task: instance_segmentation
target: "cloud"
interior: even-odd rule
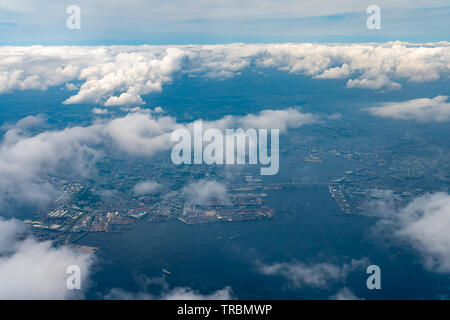
[[[315,115],[308,113],[302,113],[297,110],[292,108],[281,110],[262,110],[258,115],[250,114],[243,117],[236,122],[244,128],[253,128],[258,129],[263,128],[268,129],[275,128],[280,129],[280,132],[283,133],[289,128],[297,128],[307,124],[315,123],[317,121]]]
[[[450,273],[450,234],[448,231],[450,227],[450,197],[449,193],[439,192],[425,195],[418,197],[402,208],[398,209],[392,204],[395,200],[395,196],[391,193],[385,192],[383,197],[391,203],[390,205],[378,206],[383,201],[371,202],[371,211],[378,215],[380,219],[375,229],[377,233],[382,232],[386,235],[411,245],[422,256],[424,266],[429,270],[444,273]]]
[[[339,113],[334,113],[332,114],[331,114],[327,116],[327,120],[332,120],[330,121],[336,120],[340,120],[342,119],[342,115]]]
[[[189,288],[182,287],[180,288],[176,288],[166,294],[162,298],[165,300],[233,300],[233,295],[232,291],[230,287],[226,287],[222,289],[209,294],[203,295]]]
[[[133,190],[136,195],[153,194],[159,191],[159,189],[160,191],[162,186],[158,183],[153,181],[143,181],[145,182],[141,182],[135,185]]]
[[[156,108],[155,106],[154,112],[157,113],[163,113],[165,112],[163,108],[161,106],[157,106]]]
[[[114,198],[116,197],[119,192],[117,190],[109,189],[96,189],[93,193],[97,195],[101,198],[102,201],[109,201]]]
[[[149,109],[131,108],[126,116],[109,119],[104,119],[86,127],[70,127],[62,130],[44,131],[33,135],[28,129],[32,126],[42,125],[44,118],[40,116],[24,118],[15,125],[8,125],[0,145],[0,208],[15,212],[15,204],[23,204],[37,206],[46,206],[57,194],[57,190],[50,184],[42,181],[45,176],[51,174],[72,172],[80,176],[87,177],[95,172],[94,164],[107,152],[114,150],[123,152],[133,156],[142,156],[151,157],[160,152],[170,150],[175,143],[170,138],[173,131],[178,128],[184,127],[192,131],[193,123],[179,124],[175,118]],[[203,121],[204,128],[217,128],[221,130],[238,126],[278,127],[284,131],[292,127],[297,127],[314,120],[314,116],[310,114],[304,114],[295,109],[290,108],[285,110],[265,110],[255,115],[250,114],[243,117],[229,116],[213,121]],[[214,188],[210,190],[225,200],[216,184],[206,185]],[[201,197],[207,192],[201,189],[197,196]]]
[[[162,85],[171,81],[172,74],[180,69],[184,52],[177,48],[168,48],[164,56],[160,57],[155,56],[152,52],[119,52],[114,58],[113,62],[108,61],[102,64],[94,65],[84,69],[80,72],[79,79],[85,81],[81,86],[79,92],[75,95],[67,99],[64,103],[68,104],[92,102],[93,103],[102,103],[106,106],[139,105],[144,104],[141,95],[153,92],[158,92],[162,90]],[[127,91],[122,91],[124,87]],[[118,91],[120,94],[115,95]]]
[[[126,116],[114,119],[106,124],[105,132],[114,143],[121,149],[131,154],[151,156],[158,152],[171,149],[175,143],[171,141],[171,135],[173,131],[179,128],[186,128],[193,133],[193,122],[184,124],[177,122],[175,118],[167,115],[163,115],[159,112],[139,109],[132,109]],[[226,116],[220,119],[211,121],[202,121],[204,131],[209,128],[216,128],[223,131],[228,128],[234,129],[241,128],[258,128],[279,129],[284,134],[288,128],[297,128],[303,125],[316,122],[316,116],[308,113],[304,113],[292,108],[281,110],[264,110],[257,114],[249,114],[243,117],[233,116]]]
[[[362,300],[356,296],[353,292],[353,291],[346,287],[345,287],[341,289],[336,293],[336,294],[330,297],[331,300]]]
[[[376,90],[393,90],[401,88],[400,80],[415,82],[428,82],[448,77],[450,69],[449,59],[450,47],[448,42],[429,44],[413,44],[402,42],[390,42],[379,44],[247,44],[169,46],[130,46],[72,47],[61,46],[51,47],[36,46],[24,47],[0,47],[0,94],[17,90],[45,90],[52,86],[65,85],[71,90],[78,90],[75,94],[64,100],[66,104],[94,103],[106,106],[135,106],[144,104],[143,95],[161,91],[164,85],[172,82],[177,75],[199,76],[209,78],[221,79],[233,77],[240,74],[249,68],[262,70],[272,68],[291,73],[304,75],[318,79],[347,79],[346,88],[362,88]],[[80,82],[79,88],[71,82]]]
[[[73,91],[78,89],[78,88],[75,84],[71,83],[66,83],[65,88],[70,91]]]
[[[287,279],[292,287],[299,288],[304,286],[324,288],[332,283],[345,281],[349,272],[359,268],[363,268],[369,264],[367,257],[359,260],[353,260],[348,264],[344,264],[340,266],[334,264],[328,263],[307,264],[302,262],[296,261],[289,263],[276,263],[268,265],[260,263],[258,263],[258,268],[261,273],[267,275],[281,276]]]
[[[183,188],[183,193],[187,201],[194,204],[205,204],[209,203],[213,201],[217,201],[228,204],[231,203],[228,195],[227,190],[225,185],[216,181],[210,180],[199,180],[189,184]]]
[[[15,129],[22,132],[22,131],[42,125],[46,120],[45,116],[41,114],[40,114],[36,116],[31,115],[19,120],[16,124],[12,125],[6,125],[2,127],[6,129],[9,130]]]
[[[4,209],[19,202],[37,205],[45,205],[56,194],[56,190],[49,184],[41,182],[41,178],[48,174],[57,172],[63,168],[69,168],[83,177],[87,174],[91,166],[100,153],[92,147],[101,141],[98,132],[99,126],[95,125],[88,127],[73,127],[58,131],[47,131],[32,135],[24,128],[24,122],[28,125],[32,122],[28,116],[17,125],[6,132],[0,145],[0,208]]]
[[[84,290],[86,290],[91,266],[93,262],[93,256],[75,250],[67,246],[54,247],[50,241],[38,242],[29,237],[22,240],[17,240],[18,236],[22,234],[25,229],[24,225],[16,220],[4,220],[0,218],[0,267],[0,299],[59,299],[82,298]],[[66,273],[69,265],[76,265],[80,267],[81,273],[81,290],[68,290],[66,286],[67,278],[71,275]]]
[[[16,235],[23,233],[26,230],[25,225],[14,219],[9,220],[5,220],[2,218],[0,218],[0,254],[9,252],[9,251],[14,249],[14,245],[16,244],[17,240],[15,239]]]
[[[170,146],[170,134],[177,125],[174,118],[167,117],[153,118],[150,114],[135,112],[122,117],[84,127],[70,127],[62,130],[46,131],[33,135],[28,130],[30,126],[43,123],[42,117],[28,117],[21,120],[15,125],[7,126],[8,131],[4,135],[0,145],[0,208],[7,212],[17,212],[16,205],[30,205],[38,207],[47,205],[58,193],[52,185],[41,180],[47,175],[70,171],[74,174],[86,177],[92,172],[93,167],[104,151],[111,145],[127,153],[150,156],[159,151],[168,150]]]
[[[447,96],[437,96],[431,99],[427,98],[414,99],[402,102],[389,102],[381,104],[381,106],[369,108],[368,111],[374,115],[387,118],[406,120],[415,120],[421,122],[444,122],[450,120],[450,103],[446,102],[448,98]]]
[[[222,289],[210,293],[204,294],[201,293],[188,287],[177,287],[170,289],[164,278],[157,278],[149,279],[143,276],[140,283],[142,290],[138,292],[131,292],[118,288],[112,289],[103,297],[108,300],[231,300],[235,298],[231,287],[228,286]]]
[[[92,113],[96,114],[97,115],[103,115],[108,114],[108,110],[106,109],[98,108],[96,107],[92,109]]]
[[[110,300],[233,300],[233,293],[230,287],[226,287],[223,289],[207,294],[202,294],[197,291],[187,287],[177,287],[167,292],[163,293],[159,296],[156,296],[145,292],[141,292],[135,293],[125,291],[121,289],[115,288],[110,291],[105,297],[105,299]]]
[[[319,79],[348,79],[346,88],[364,88],[377,90],[384,89],[398,89],[402,86],[392,79],[403,79],[414,82],[436,81],[442,76],[449,76],[448,58],[441,54],[449,49],[448,43],[433,45],[415,45],[402,42],[388,42],[383,44],[337,44],[333,45],[321,44],[290,44],[268,45],[266,50],[270,53],[259,60],[264,66],[272,66],[291,73],[304,74]]]
[[[123,117],[111,120],[106,126],[106,132],[111,139],[123,150],[129,153],[151,156],[160,151],[169,150],[172,145],[171,138],[171,132],[182,125],[176,123],[176,119],[169,116],[155,117],[151,114],[147,112],[141,112],[140,111],[130,113]]]
[[[392,90],[397,90],[401,88],[401,84],[396,82],[391,81],[387,76],[383,74],[384,75],[379,75],[374,78],[351,79],[348,80],[346,86],[348,88],[355,88],[372,89],[377,90],[385,88]]]

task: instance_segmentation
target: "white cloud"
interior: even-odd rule
[[[106,131],[110,138],[123,150],[129,153],[151,156],[157,152],[170,149],[172,145],[171,138],[171,132],[182,125],[177,124],[175,119],[169,116],[158,117],[156,118],[151,114],[147,112],[134,112],[128,114],[124,117],[114,119],[106,125]]]
[[[450,120],[450,103],[446,102],[449,98],[446,96],[437,96],[431,99],[427,98],[415,99],[402,102],[390,102],[381,104],[381,106],[373,107],[368,109],[372,114],[377,116],[405,120],[414,120],[422,122],[442,122]]]
[[[109,106],[134,106],[143,104],[142,95],[161,91],[164,85],[173,81],[176,74],[183,74],[221,79],[232,77],[241,73],[247,68],[274,68],[291,73],[302,74],[319,79],[348,79],[346,88],[364,88],[378,90],[401,88],[400,79],[415,82],[436,81],[442,77],[448,78],[450,67],[450,47],[448,42],[418,45],[401,42],[390,42],[382,44],[246,44],[169,46],[154,46],[52,47],[33,46],[29,47],[0,47],[0,93],[30,89],[45,90],[49,87],[66,84],[67,88],[79,91],[66,100],[66,104],[93,103]],[[79,88],[72,84],[73,80],[81,83]]]
[[[345,287],[341,289],[336,293],[336,294],[330,297],[331,300],[362,300],[356,296],[353,292],[353,291],[346,287]]]
[[[157,113],[163,113],[165,112],[163,108],[161,106],[157,106],[156,108],[155,106],[154,112]]]
[[[0,218],[0,254],[7,253],[14,249],[17,240],[15,239],[16,235],[23,233],[25,230],[25,225],[14,219],[9,220],[5,220],[2,218]]]
[[[177,122],[175,118],[147,109],[133,108],[126,116],[110,119],[106,119],[86,127],[72,127],[57,131],[46,131],[33,135],[27,130],[32,126],[40,125],[44,121],[42,117],[28,117],[21,120],[15,125],[9,125],[0,144],[0,207],[4,209],[19,202],[36,206],[47,205],[56,194],[56,190],[48,183],[41,180],[46,175],[69,169],[82,176],[88,176],[94,164],[108,148],[113,148],[131,155],[151,157],[159,152],[170,150],[174,144],[170,139],[172,131],[183,126],[191,130],[194,123],[182,124]],[[214,127],[222,130],[226,128],[235,128],[235,126],[248,125],[263,127],[278,127],[284,130],[291,127],[297,127],[310,121],[314,116],[307,114],[303,114],[293,108],[284,110],[265,110],[256,115],[249,115],[242,117],[227,116],[217,120],[203,122],[205,128]],[[199,195],[203,194],[201,189]]]
[[[316,122],[317,117],[315,115],[308,113],[302,113],[297,110],[292,108],[280,110],[264,110],[257,114],[250,114],[241,118],[236,122],[244,128],[256,128],[254,129],[266,128],[267,129],[276,128],[280,129],[280,132],[283,133],[289,128],[297,128],[302,126],[306,124],[310,124]]]
[[[383,75],[378,75],[374,78],[349,79],[346,85],[347,88],[359,88],[372,89],[377,90],[385,88],[393,90],[397,90],[401,88],[401,84],[394,82],[389,79],[387,75],[381,74]]]
[[[6,125],[3,127],[9,130],[14,129],[16,129],[22,131],[42,125],[45,121],[46,120],[44,115],[40,114],[36,116],[34,116],[30,115],[18,121],[16,124],[12,125]]]
[[[162,187],[159,183],[152,181],[146,181],[138,183],[134,187],[134,193],[137,195],[152,194],[157,192],[162,189],[160,188]]]
[[[105,299],[110,300],[233,300],[233,293],[230,287],[226,287],[223,289],[207,294],[202,294],[197,291],[187,287],[177,287],[167,292],[166,292],[159,296],[156,296],[145,292],[141,292],[135,293],[125,291],[121,289],[115,288],[110,291],[105,297]]]
[[[431,194],[427,194],[413,200],[405,207],[397,210],[393,204],[395,196],[388,193],[383,194],[385,199],[392,204],[380,206],[378,205],[385,201],[378,201],[375,203],[371,203],[371,211],[379,215],[380,219],[375,231],[384,233],[409,244],[417,250],[422,256],[424,265],[427,269],[443,273],[450,273],[450,194],[442,192],[438,192]]]
[[[108,110],[106,109],[98,108],[96,107],[92,109],[92,112],[97,115],[103,115],[108,114]]]
[[[230,287],[225,287],[225,288],[206,295],[201,294],[189,288],[183,287],[179,288],[176,288],[166,294],[162,298],[165,300],[233,300],[233,295],[232,291]]]
[[[75,84],[71,83],[66,83],[65,87],[66,87],[67,90],[72,91],[77,90],[78,88]]]
[[[278,275],[287,279],[290,285],[297,288],[305,286],[324,288],[325,287],[332,283],[345,281],[349,272],[359,268],[363,268],[368,265],[369,261],[365,258],[360,260],[353,260],[348,264],[344,264],[340,266],[334,264],[328,263],[307,264],[302,262],[297,261],[290,263],[276,263],[268,265],[259,263],[258,268],[261,273],[267,275]]]
[[[106,124],[105,132],[121,149],[131,154],[152,156],[157,152],[171,149],[174,144],[171,140],[171,133],[176,129],[184,127],[192,132],[193,128],[193,123],[182,124],[177,122],[176,119],[170,116],[163,116],[159,113],[149,110],[143,110],[139,108],[132,111],[124,117],[114,119]],[[210,128],[215,128],[222,130],[228,128],[232,129],[243,128],[258,128],[279,129],[283,132],[290,128],[297,128],[303,125],[316,122],[316,116],[308,113],[303,113],[293,108],[289,108],[284,110],[264,110],[257,114],[249,114],[243,117],[233,116],[226,116],[220,119],[211,121],[203,121],[203,130]]]
[[[342,115],[339,113],[335,113],[331,114],[327,116],[327,120],[340,120],[342,119]]]
[[[105,299],[112,300],[230,300],[234,299],[234,295],[232,289],[228,286],[222,289],[210,293],[204,294],[201,293],[188,287],[177,287],[170,289],[168,284],[164,278],[157,278],[149,279],[144,276],[140,284],[143,291],[135,292],[129,292],[119,288],[112,288],[104,297]],[[154,292],[149,292],[152,287]]]
[[[67,246],[58,247],[54,247],[50,241],[38,242],[30,238],[23,240],[17,240],[17,236],[23,232],[25,228],[21,223],[15,220],[6,220],[0,219],[0,229],[2,232],[0,238],[0,299],[58,299],[83,298],[83,293],[87,288],[90,269],[93,262],[93,257],[85,253],[79,252]],[[80,267],[81,273],[81,290],[68,290],[66,286],[67,279],[70,275],[66,273],[67,269],[71,265],[76,265]]]
[[[403,79],[415,82],[421,82],[437,80],[441,75],[448,77],[449,70],[448,57],[446,53],[449,49],[448,43],[434,46],[424,45],[415,45],[399,42],[390,42],[383,44],[338,44],[334,45],[318,44],[290,44],[268,45],[266,50],[270,53],[259,61],[265,66],[273,66],[291,73],[305,74],[317,78],[336,79],[349,78],[347,88],[389,89],[399,89],[401,85],[392,79]]]
[[[172,80],[171,75],[180,69],[182,59],[185,54],[183,51],[177,48],[168,48],[163,56],[159,57],[150,51],[126,52],[119,52],[113,57],[113,61],[106,61],[102,64],[92,65],[82,70],[79,75],[79,79],[85,81],[80,88],[79,92],[64,102],[69,104],[91,102],[98,103],[103,102],[104,106],[137,105],[144,104],[140,95],[162,90],[162,85]],[[114,95],[119,91],[120,95]]]
[[[194,204],[206,204],[212,201],[216,200],[225,203],[231,203],[227,191],[226,186],[223,184],[213,180],[199,180],[189,184],[183,188],[183,193],[187,201]]]
[[[81,175],[86,175],[89,169],[99,152],[93,148],[101,140],[98,134],[99,126],[95,125],[86,128],[82,127],[73,127],[58,131],[47,131],[31,136],[24,127],[24,122],[19,121],[18,125],[6,132],[0,145],[0,208],[4,209],[18,202],[32,204],[37,206],[46,204],[56,192],[48,183],[43,183],[39,180],[46,174],[58,172],[64,165]],[[25,118],[27,125],[30,125],[30,118]]]

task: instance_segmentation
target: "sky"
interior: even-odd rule
[[[374,1],[292,0],[270,1],[266,0],[224,1],[209,1],[205,0],[183,1],[179,0],[159,1],[130,0],[125,2],[116,0],[104,1],[62,1],[2,0],[0,4],[0,45],[100,45],[123,44],[193,44],[242,42],[249,43],[310,42],[381,42],[398,40],[413,42],[432,42],[449,40],[450,24],[448,17],[450,13],[450,3],[445,0],[417,1]],[[365,10],[371,5],[379,6],[381,14],[381,30],[369,30],[366,25],[366,21],[370,15]],[[79,6],[81,14],[81,29],[67,29],[66,22],[70,15],[66,11],[70,5]]]

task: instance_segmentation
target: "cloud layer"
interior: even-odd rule
[[[173,81],[177,75],[199,76],[220,79],[236,76],[248,68],[263,70],[268,68],[272,68],[291,73],[304,75],[319,79],[347,79],[346,87],[378,90],[402,88],[400,81],[425,82],[448,78],[450,67],[450,46],[448,42],[418,45],[401,42],[390,42],[382,44],[241,44],[217,45],[163,46],[147,46],[68,47],[64,46],[54,47],[33,46],[29,47],[0,47],[0,93],[30,89],[45,90],[53,86],[66,84],[66,88],[77,91],[64,102],[68,104],[93,103],[108,106],[130,105],[134,106],[143,104],[143,95],[161,91],[164,85]]]

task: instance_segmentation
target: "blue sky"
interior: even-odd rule
[[[192,44],[241,42],[254,43],[283,42],[380,42],[398,40],[413,42],[423,42],[449,40],[450,31],[450,6],[448,0],[418,1],[371,1],[292,0],[272,1],[265,0],[225,1],[208,1],[204,0],[184,1],[179,0],[157,1],[132,0],[128,1],[55,1],[2,0],[0,4],[0,45],[29,45],[33,44],[52,45],[99,45],[122,44]],[[374,4],[381,8],[381,30],[370,30],[365,26],[368,15],[365,8]],[[65,22],[69,16],[66,12],[68,5],[78,5],[81,10],[81,30],[68,30]]]

